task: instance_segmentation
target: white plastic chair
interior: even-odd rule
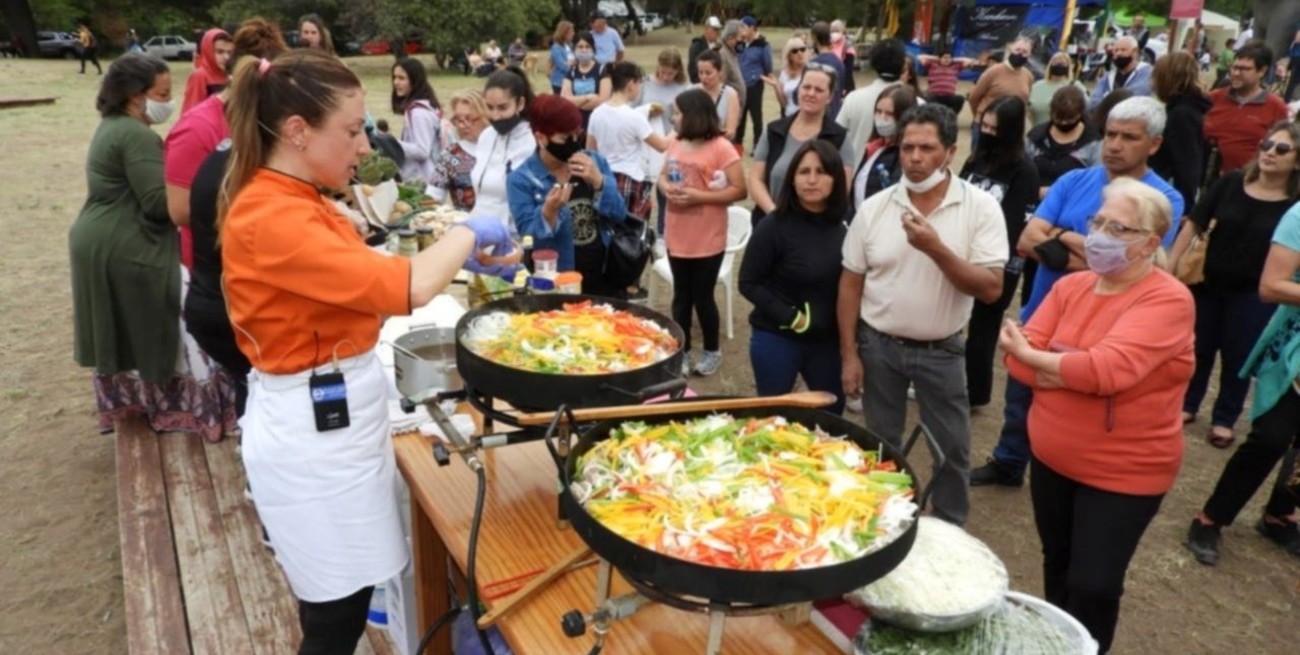
[[[727,243],[717,283],[724,286],[726,333],[728,339],[734,339],[734,298],[736,294],[735,274],[733,270],[736,257],[746,247],[752,233],[751,214],[749,209],[734,205],[729,207],[727,212],[728,220]],[[652,267],[655,274],[666,282],[671,290],[673,277],[665,250],[657,246],[655,252],[656,258]]]

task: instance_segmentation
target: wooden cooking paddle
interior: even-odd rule
[[[659,416],[696,411],[718,411],[770,407],[818,408],[828,406],[835,402],[835,396],[829,392],[819,391],[803,391],[776,396],[694,400],[580,409],[573,410],[574,419],[581,423],[613,419]],[[548,425],[555,418],[555,412],[518,413],[514,418],[523,426]]]

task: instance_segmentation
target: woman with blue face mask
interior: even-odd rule
[[[1104,189],[1105,202],[1091,221],[1084,249],[1089,270],[1069,275],[1056,283],[1025,326],[1006,320],[999,338],[1009,375],[1034,390],[1028,425],[1032,455],[1031,495],[1036,525],[1042,545],[1045,599],[1079,619],[1106,654],[1114,638],[1127,568],[1141,538],[1177,475],[1184,449],[1180,407],[1194,367],[1193,345],[1194,303],[1186,287],[1162,268],[1161,238],[1173,221],[1173,208],[1164,194],[1136,180],[1120,177]]]
[[[612,91],[612,83],[605,66],[596,61],[594,38],[589,30],[578,33],[573,43],[574,64],[570,69],[563,83],[561,95],[575,104],[581,111],[583,119],[583,130],[587,126],[592,111],[608,99]]]

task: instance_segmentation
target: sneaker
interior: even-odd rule
[[[692,369],[692,353],[688,351],[683,354],[683,357],[681,367],[681,377],[686,378],[690,377]]]
[[[634,289],[629,291],[628,297],[628,301],[633,302],[637,302],[646,301],[648,298],[648,290],[642,287],[637,287]]]
[[[846,409],[851,412],[859,414],[863,413],[863,397],[859,395],[860,396],[850,396],[846,397]]]
[[[722,355],[720,351],[707,351],[706,349],[695,367],[695,372],[702,376],[708,376],[716,373],[720,367],[722,359]]]
[[[994,459],[990,457],[984,465],[971,470],[969,483],[971,487],[990,485],[995,485],[1013,487],[1023,487],[1024,479],[1023,473],[1019,475],[1013,475]]]
[[[1182,545],[1192,553],[1197,562],[1209,566],[1215,566],[1219,559],[1219,543],[1221,536],[1221,527],[1216,525],[1206,525],[1194,517],[1189,528],[1186,540]]]
[[[1262,517],[1255,526],[1257,532],[1280,546],[1288,553],[1300,558],[1300,530],[1295,522],[1287,521],[1283,524],[1270,523]]]

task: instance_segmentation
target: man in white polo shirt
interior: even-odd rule
[[[948,462],[938,473],[931,498],[934,516],[961,526],[967,518],[970,439],[969,401],[966,390],[963,329],[969,321],[974,298],[993,303],[1002,293],[1003,270],[1009,254],[1004,219],[997,199],[950,173],[957,142],[956,116],[948,107],[933,103],[909,110],[899,124],[902,181],[865,201],[855,217],[843,245],[843,270],[839,287],[837,312],[846,395],[862,395],[867,428],[895,446],[901,446],[909,384],[915,388],[921,421],[933,432]]]

